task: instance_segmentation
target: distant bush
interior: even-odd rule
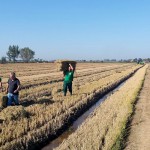
[[[0,60],[0,63],[3,64],[7,63],[6,57],[2,57]]]

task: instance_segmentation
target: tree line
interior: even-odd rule
[[[35,52],[28,47],[26,47],[19,49],[19,46],[17,45],[12,45],[12,46],[10,45],[6,54],[8,56],[6,57],[2,57],[0,61],[2,63],[6,63],[8,58],[9,63],[10,62],[11,62],[15,63],[17,60],[17,58],[21,58],[22,61],[27,63],[28,62],[29,62],[34,58]]]

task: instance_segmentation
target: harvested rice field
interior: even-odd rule
[[[0,150],[26,150],[41,149],[47,145],[49,150],[54,148],[48,146],[50,142],[56,139],[67,130],[69,126],[101,98],[111,91],[118,87],[120,85],[119,89],[107,97],[75,131],[67,137],[58,145],[53,149],[66,150],[68,149],[73,150],[97,150],[102,149],[106,150],[113,149],[119,149],[118,142],[126,125],[126,123],[131,115],[133,110],[133,105],[141,89],[148,66],[149,65],[139,65],[132,63],[78,63],[74,74],[73,87],[73,93],[72,97],[68,92],[66,97],[63,96],[63,73],[57,70],[56,66],[52,63],[43,63],[23,64],[10,64],[0,65],[1,70],[0,75],[2,78],[3,85],[5,90],[8,77],[10,71],[15,71],[17,76],[21,82],[20,101],[20,106],[11,106],[4,109],[0,110]],[[0,93],[0,98],[4,97],[4,93]]]

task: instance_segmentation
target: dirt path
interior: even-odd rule
[[[144,85],[139,97],[139,99],[135,107],[135,112],[131,125],[130,134],[128,138],[127,145],[125,149],[126,150],[150,150],[150,65],[149,65],[145,79]]]

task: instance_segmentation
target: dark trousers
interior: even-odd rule
[[[66,96],[67,90],[68,88],[70,93],[72,96],[72,82],[68,83],[64,82],[63,88],[64,94],[64,96]]]

